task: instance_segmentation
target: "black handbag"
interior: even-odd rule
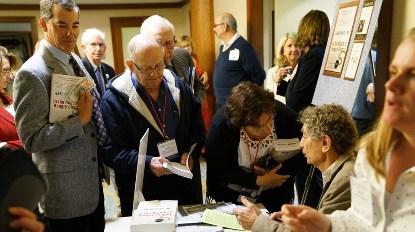
[[[9,226],[9,224],[13,218],[8,212],[8,208],[14,206],[23,207],[30,210],[34,209],[48,188],[45,181],[31,159],[31,158],[23,149],[17,150],[0,149],[0,231],[5,232],[14,231]]]

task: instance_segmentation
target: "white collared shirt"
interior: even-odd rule
[[[222,48],[222,52],[226,51],[240,36],[240,34],[239,33],[235,33],[233,37],[226,43],[224,42],[222,43],[223,47]]]
[[[364,218],[350,208],[346,211],[336,211],[329,216],[332,222],[332,231],[339,232],[357,231],[390,232],[394,231],[405,232],[411,232],[415,230],[415,167],[412,167],[403,172],[399,178],[392,193],[388,193],[386,189],[386,182],[384,177],[377,176],[366,158],[366,154],[365,149],[360,149],[355,166],[356,178],[365,180],[370,186],[372,201],[368,203],[372,217],[371,222],[367,222],[367,218]],[[354,195],[352,191],[352,206],[354,198],[360,198]],[[391,153],[389,150],[386,161],[390,157]]]

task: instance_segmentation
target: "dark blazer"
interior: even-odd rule
[[[321,46],[311,47],[308,52],[303,55],[300,59],[298,65],[297,71],[293,79],[289,82],[286,94],[286,105],[297,112],[299,112],[311,104],[314,93],[319,75],[324,55],[325,50],[325,46]]]
[[[116,76],[114,69],[109,65],[105,63],[101,62],[101,68],[104,81],[106,88],[104,89],[107,89],[108,83],[109,80]],[[93,66],[87,58],[83,58],[82,61],[86,69],[90,75],[93,79],[96,85],[98,85],[98,83],[94,70]],[[103,96],[104,93],[102,93],[100,88],[97,88],[97,89],[100,94],[100,96]]]
[[[221,107],[216,113],[212,121],[211,127],[207,137],[205,146],[207,166],[207,193],[217,201],[224,201],[238,203],[237,200],[239,193],[228,188],[227,184],[236,184],[245,188],[254,189],[260,188],[256,184],[257,175],[247,172],[240,167],[238,161],[238,148],[240,140],[240,128],[231,128],[224,113],[224,107]],[[263,191],[257,200],[258,203],[263,203],[266,208],[271,211],[279,211],[282,204],[286,203],[290,203],[293,197],[293,187],[294,177],[297,171],[303,168],[306,164],[304,157],[301,153],[281,163],[282,167],[278,172],[282,174],[292,175],[282,186]],[[276,115],[274,121],[277,137],[281,139],[296,138],[301,138],[301,126],[296,119],[298,115],[277,100]]]
[[[3,142],[7,142],[7,146],[13,148],[18,148],[22,147],[22,146],[17,133],[16,126],[14,118],[7,110],[2,107],[0,107],[0,141]]]
[[[199,78],[195,72],[193,79],[194,77],[193,83],[190,83],[189,79],[191,78],[192,72],[191,72],[194,67],[193,63],[192,58],[188,52],[184,49],[183,48],[175,47],[173,51],[173,56],[171,61],[173,66],[173,70],[175,74],[187,83],[191,87],[194,92],[194,95],[198,97],[198,99],[201,99],[205,97],[205,93],[204,86],[202,82]]]

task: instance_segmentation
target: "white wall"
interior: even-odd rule
[[[224,12],[228,12],[232,14],[236,19],[238,28],[238,32],[246,39],[247,39],[247,7],[246,0],[215,0],[213,1],[214,7],[214,19],[218,15]],[[218,54],[218,50],[221,43],[216,37],[215,40],[215,51],[216,57]]]
[[[344,1],[336,0],[337,1],[329,0],[274,0],[275,6],[275,40],[276,47],[280,38],[287,32],[296,32],[298,28],[298,25],[302,17],[309,11],[313,9],[317,9],[322,11],[326,13],[330,21],[330,25],[332,23],[336,9],[337,2],[342,2]]]
[[[414,14],[415,4],[415,0],[400,0],[396,1],[393,1],[394,5],[393,6],[392,32],[391,39],[391,60],[393,57],[393,55],[396,48],[401,41],[408,33],[411,28],[415,27],[415,19]]]

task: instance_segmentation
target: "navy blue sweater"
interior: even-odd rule
[[[258,59],[258,58],[252,46],[241,36],[223,53],[221,45],[220,49],[220,53],[215,64],[214,75],[214,90],[217,103],[221,105],[225,104],[227,98],[232,88],[242,81],[251,81],[257,83],[258,85],[262,85],[266,75],[264,70]],[[229,60],[229,52],[236,49],[239,50],[239,56],[237,60]]]

